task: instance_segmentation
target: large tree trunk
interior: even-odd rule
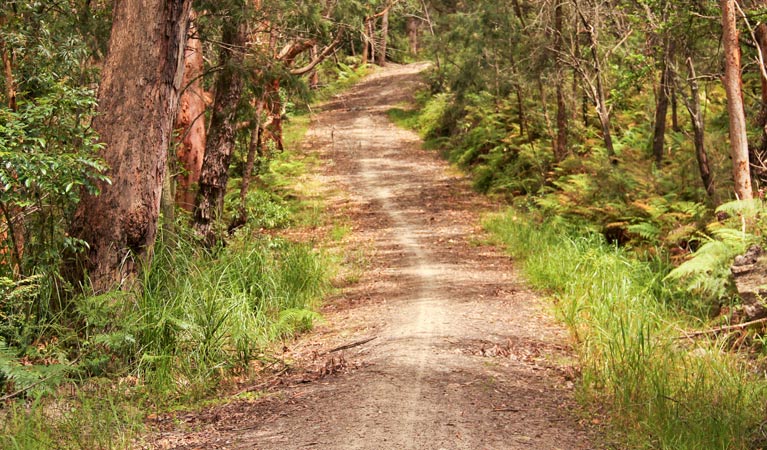
[[[194,229],[211,247],[217,240],[214,224],[223,211],[223,202],[228,180],[228,172],[235,139],[235,124],[236,112],[243,88],[243,78],[240,72],[243,58],[241,50],[246,40],[246,30],[242,24],[229,23],[224,26],[219,64],[223,67],[216,81],[215,97],[212,116],[199,183],[199,187],[194,214]]]
[[[108,172],[112,184],[100,183],[101,196],[84,195],[76,213],[71,234],[88,242],[89,248],[79,258],[72,274],[73,281],[80,277],[84,268],[88,273],[92,289],[98,293],[122,286],[133,279],[141,264],[147,263],[152,254],[156,236],[162,186],[165,175],[167,154],[183,75],[183,58],[191,0],[124,0],[115,2],[109,49],[98,94],[99,113],[92,124],[105,145],[102,156],[110,168]]]
[[[193,37],[187,43],[185,55],[184,90],[179,101],[179,112],[176,119],[175,128],[180,140],[177,150],[177,160],[180,166],[176,178],[175,200],[176,204],[190,212],[194,210],[195,188],[199,180],[205,149],[206,138],[205,121],[205,111],[206,107],[205,96],[201,81],[204,68],[204,64],[201,41]],[[193,21],[190,26],[190,35],[195,36]],[[194,11],[190,20],[194,21]]]
[[[739,38],[736,20],[736,11],[735,0],[721,0],[723,35],[723,44],[725,56],[725,68],[724,85],[727,95],[727,103],[729,118],[730,151],[733,165],[733,173],[735,193],[740,200],[753,199],[751,183],[746,125],[742,93],[742,88]]]
[[[379,66],[385,66],[386,62],[387,52],[388,35],[389,21],[389,10],[388,8],[383,11],[381,27],[380,46],[379,46],[377,62]]]
[[[655,116],[655,121],[653,143],[653,153],[656,164],[659,169],[662,163],[665,145],[665,137],[671,86],[671,68],[669,63],[673,50],[673,42],[666,42],[662,65]]]

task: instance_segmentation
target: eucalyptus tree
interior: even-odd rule
[[[107,174],[111,181],[99,182],[100,195],[86,194],[77,210],[71,230],[72,235],[88,243],[87,251],[77,255],[75,279],[81,276],[80,270],[87,272],[91,288],[98,293],[129,284],[141,266],[151,258],[156,237],[162,188],[166,170],[166,160],[183,74],[183,60],[191,0],[174,1],[164,0],[126,0],[114,3],[111,37],[99,87],[98,114],[93,123],[104,145],[101,155],[109,167]]]
[[[735,0],[721,0],[720,4],[722,13],[722,39],[724,51],[725,63],[724,86],[727,93],[727,105],[729,120],[730,151],[733,165],[733,177],[735,185],[735,193],[740,200],[748,200],[753,198],[751,183],[747,133],[743,101],[739,33],[737,25],[738,7]]]

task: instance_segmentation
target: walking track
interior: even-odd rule
[[[286,352],[312,351],[320,376],[300,378],[259,400],[219,406],[189,420],[188,430],[168,434],[156,444],[160,448],[295,449],[592,449],[587,428],[581,425],[573,399],[573,358],[566,333],[553,322],[545,303],[518,281],[513,263],[499,250],[487,244],[478,223],[482,213],[498,207],[472,192],[466,180],[430,151],[421,150],[418,135],[395,127],[387,120],[386,111],[409,100],[418,87],[423,65],[391,66],[369,77],[347,93],[324,105],[315,117],[306,141],[323,159],[323,184],[335,191],[331,209],[349,220],[348,257],[365,268],[324,309],[326,323]],[[328,349],[375,338],[371,341],[339,352],[326,353]]]

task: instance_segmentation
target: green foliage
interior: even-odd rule
[[[715,222],[708,226],[709,236],[705,236],[703,244],[694,253],[691,258],[674,269],[666,278],[679,282],[685,289],[709,302],[717,302],[725,298],[733,296],[730,268],[736,255],[744,253],[750,245],[762,241],[767,226],[765,214],[767,210],[763,200],[756,199],[747,201],[735,201],[726,203],[718,207],[716,211],[719,215],[730,216],[722,222]],[[755,231],[747,232],[747,225]]]
[[[218,372],[238,368],[247,368],[249,363],[270,340],[305,329],[311,313],[298,311],[309,310],[326,289],[325,273],[317,254],[305,246],[268,238],[256,239],[240,232],[229,245],[215,254],[205,252],[189,241],[177,239],[175,248],[161,247],[145,276],[144,293],[137,300],[136,311],[131,315],[138,320],[139,365],[154,389],[165,391],[169,390],[180,396],[202,394],[216,384]]]
[[[66,401],[52,401],[48,399],[38,399],[26,405],[19,403],[10,403],[2,412],[3,416],[0,422],[0,448],[16,450],[32,450],[52,448],[63,449],[112,449],[131,448],[134,444],[139,432],[143,430],[143,405],[140,399],[122,396],[109,387],[106,380],[95,380],[81,392]]]
[[[577,342],[583,367],[582,392],[593,404],[607,407],[617,432],[621,433],[629,448],[699,449],[704,448],[751,449],[753,434],[761,425],[766,384],[759,377],[753,376],[739,357],[722,351],[719,343],[698,342],[692,349],[682,345],[677,338],[679,331],[699,322],[697,318],[680,315],[672,307],[685,301],[681,292],[664,283],[664,276],[671,268],[661,261],[640,262],[625,251],[606,244],[602,237],[555,221],[540,222],[512,210],[489,219],[485,225],[507,248],[512,255],[524,261],[524,270],[533,286],[548,290],[556,300],[557,310]]]

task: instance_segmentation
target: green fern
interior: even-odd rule
[[[627,232],[638,235],[644,239],[651,241],[657,240],[659,238],[661,231],[660,227],[650,222],[641,222],[643,223],[634,224],[627,227]]]
[[[713,236],[694,253],[693,257],[670,272],[665,279],[678,282],[686,290],[696,295],[702,296],[709,300],[719,300],[727,295],[732,283],[731,274],[729,269],[735,256],[744,252],[748,246],[757,240],[754,236],[729,228],[718,228],[711,231]]]

